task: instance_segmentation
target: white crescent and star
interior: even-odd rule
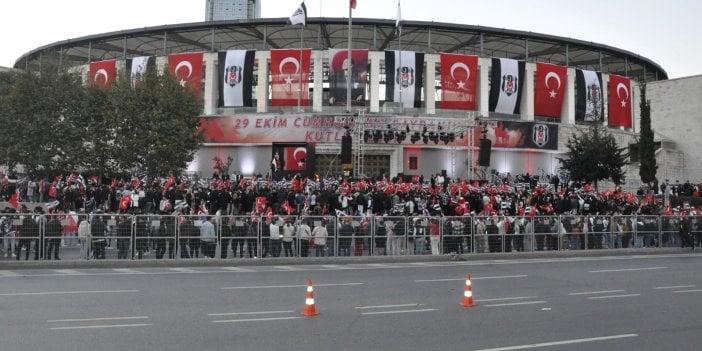
[[[104,69],[102,68],[97,70],[94,76],[94,79],[92,79],[96,82],[98,81],[98,77],[103,76],[104,78],[104,82],[105,86],[107,84],[109,79],[108,76],[107,71]]]
[[[551,98],[555,98],[557,94],[556,90],[560,90],[561,84],[561,80],[559,76],[559,75],[552,71],[547,73],[544,79],[545,84],[547,89],[550,89],[549,82],[550,78],[555,78],[558,84],[557,88],[554,90],[553,88],[549,93],[549,94]]]
[[[192,65],[189,61],[185,60],[180,62],[176,65],[174,72],[176,75],[180,68],[184,67],[187,68],[188,72],[187,76],[186,76],[180,80],[180,82],[181,86],[185,86],[186,80],[190,78],[192,74],[193,69]]]
[[[622,107],[626,107],[627,102],[629,99],[629,93],[628,89],[625,84],[621,83],[618,83],[616,87],[617,95],[621,99],[621,105]],[[620,91],[620,90],[624,90],[625,94],[625,98],[622,98]]]
[[[307,157],[306,156],[307,152],[305,147],[298,147],[294,150],[293,155],[293,159],[298,162],[297,163],[298,167],[300,167],[304,166],[304,161],[303,163],[302,158]],[[304,157],[300,158],[297,157],[298,153],[302,153]]]
[[[456,80],[455,73],[456,70],[460,68],[464,69],[467,75],[466,80],[466,81],[469,80],[471,73],[470,68],[465,63],[461,62],[456,62],[450,67],[450,72],[452,79]],[[459,89],[465,89],[465,81],[457,81],[458,90]]]
[[[300,72],[300,61],[292,57],[286,57],[286,58],[282,60],[279,64],[279,70],[280,74],[284,74],[283,69],[285,65],[289,63],[294,65],[295,69],[295,71],[287,74],[287,78],[285,78],[285,83],[289,85],[292,84],[293,79],[290,75],[296,74]]]

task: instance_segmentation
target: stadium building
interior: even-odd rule
[[[237,169],[245,174],[280,172],[315,172],[321,175],[340,174],[345,167],[354,175],[430,175],[444,172],[451,177],[470,178],[489,177],[494,173],[556,174],[569,136],[594,122],[608,127],[622,147],[635,144],[639,129],[639,80],[649,81],[653,126],[662,148],[657,152],[660,179],[695,178],[702,170],[702,160],[697,154],[701,124],[680,123],[699,110],[700,76],[669,81],[665,70],[653,61],[625,50],[585,41],[530,32],[447,23],[404,21],[399,32],[394,20],[354,18],[351,33],[351,72],[347,71],[349,27],[347,18],[308,18],[305,26],[292,26],[282,18],[201,22],[126,30],[61,41],[35,49],[16,60],[14,68],[35,69],[48,62],[81,71],[89,83],[107,85],[120,74],[138,74],[149,61],[172,72],[202,97],[206,140],[188,171],[210,176],[215,160],[231,160],[230,172]],[[628,187],[638,187],[638,165],[634,159],[627,172]]]

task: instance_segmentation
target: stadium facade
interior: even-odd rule
[[[506,173],[556,174],[569,136],[593,122],[608,127],[622,147],[635,143],[639,128],[638,81],[649,81],[655,127],[659,116],[677,115],[682,106],[662,97],[683,90],[699,91],[700,79],[693,77],[684,84],[668,83],[666,72],[655,62],[625,50],[579,40],[521,31],[445,23],[404,21],[400,36],[392,20],[354,19],[352,29],[352,104],[346,104],[345,83],[348,29],[347,18],[308,18],[306,27],[286,25],[286,19],[233,20],[173,25],[106,33],[58,42],[32,50],[15,61],[15,68],[34,69],[48,63],[71,67],[84,73],[86,82],[104,78],[95,74],[96,64],[114,61],[115,72],[134,72],[134,60],[152,56],[157,67],[169,67],[177,76],[194,83],[203,101],[202,121],[207,130],[206,141],[188,170],[209,176],[215,159],[231,160],[230,171],[241,170],[244,174],[269,173],[277,151],[292,172],[305,169],[304,153],[315,159],[315,170],[322,175],[340,173],[349,156],[342,154],[343,135],[351,135],[353,174],[378,175],[431,175],[444,171],[451,177],[472,178],[489,176],[494,171]],[[657,136],[669,150],[658,153],[659,163],[684,175],[697,167],[674,141],[677,131],[668,129],[668,138]],[[484,135],[493,142],[488,161],[480,159],[480,138]],[[638,168],[634,162],[627,171],[628,184],[637,186]],[[196,61],[196,69],[179,70],[183,56]],[[559,103],[555,109],[543,105],[555,97]],[[544,72],[552,67],[561,73]]]

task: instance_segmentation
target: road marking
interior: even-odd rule
[[[8,293],[0,294],[0,296],[22,296],[43,295],[57,295],[80,294],[86,294],[109,293],[126,293],[139,292],[139,290],[103,290],[101,291],[66,291],[44,292],[36,292],[14,293]]]
[[[217,320],[211,322],[213,323],[226,323],[247,322],[268,321],[288,320],[299,319],[305,318],[303,317],[279,317],[275,318],[262,318],[252,319],[230,320]]]
[[[614,295],[602,296],[598,296],[588,297],[588,299],[600,299],[617,298],[632,297],[636,296],[640,296],[642,294],[626,294],[622,295]]]
[[[293,266],[274,266],[273,268],[280,270],[291,271],[297,271],[301,269]]]
[[[385,264],[367,264],[367,266],[377,268],[400,268],[397,266],[389,265]]]
[[[670,286],[654,287],[654,289],[671,289],[688,288],[692,288],[696,286],[694,285],[681,285],[679,286]]]
[[[149,326],[153,324],[123,324],[119,325],[106,325],[86,326],[82,326],[60,327],[56,327],[48,328],[51,330],[60,330],[83,329],[90,329],[111,328],[115,328],[138,327]]]
[[[626,290],[609,290],[605,291],[596,291],[586,292],[570,293],[567,295],[572,296],[585,295],[596,294],[615,293],[619,292],[623,292]]]
[[[601,270],[589,271],[589,273],[598,273],[619,272],[625,272],[636,271],[657,270],[666,269],[669,267],[647,267],[643,268],[637,268],[623,269],[619,269]]]
[[[279,288],[294,288],[307,287],[307,285],[279,285],[275,286],[252,286],[230,287],[221,287],[220,289],[224,290],[245,289],[256,289]],[[365,283],[340,283],[336,284],[314,284],[314,287],[323,287],[344,286],[349,286],[362,285]]]
[[[177,267],[173,268],[168,268],[172,271],[182,273],[199,273],[199,271],[187,268]]]
[[[527,276],[529,275],[509,275],[507,276],[497,276],[475,277],[471,277],[471,280],[477,280],[498,279],[521,278],[529,277]],[[415,280],[414,282],[418,283],[421,282],[431,282],[454,281],[465,281],[465,278],[448,278],[444,279],[435,279]]]
[[[16,277],[21,276],[21,274],[13,272],[13,271],[4,270],[0,270],[0,277]]]
[[[515,297],[499,298],[487,299],[475,300],[478,302],[499,301],[510,300],[529,299],[536,298],[539,296],[525,296],[523,297]]]
[[[702,292],[702,289],[696,289],[692,290],[685,290],[673,291],[673,293],[685,293],[698,292]]]
[[[362,315],[371,315],[386,314],[407,313],[427,312],[434,311],[438,311],[438,309],[419,309],[415,310],[406,310],[386,311],[366,312],[359,313]]]
[[[54,270],[54,272],[64,275],[82,275],[85,274],[78,271],[69,269],[57,269],[59,270]]]
[[[146,274],[146,273],[132,269],[126,268],[116,268],[112,270],[117,273],[134,274]]]
[[[365,306],[355,307],[355,309],[375,309],[388,308],[407,307],[416,307],[421,305],[419,304],[414,303],[416,304],[405,304],[387,305],[369,306]]]
[[[530,301],[526,302],[506,303],[498,304],[494,304],[484,305],[482,306],[489,307],[493,307],[512,306],[520,305],[539,304],[543,304],[548,302],[546,301]]]
[[[541,343],[520,345],[514,346],[495,348],[476,350],[477,351],[502,351],[517,350],[533,348],[555,346],[571,344],[591,342],[611,340],[634,337],[638,337],[638,334],[623,334],[619,335],[615,335],[598,337],[578,339],[566,340],[549,342]]]
[[[291,313],[296,312],[291,310],[289,311],[271,311],[249,312],[243,312],[221,313],[213,313],[207,315],[209,316],[217,316],[238,315],[249,315],[270,314],[274,314]]]
[[[69,322],[92,321],[116,320],[122,320],[143,319],[147,319],[150,317],[146,316],[135,316],[131,317],[112,317],[94,318],[72,319],[51,320],[47,320],[47,323],[54,323]]]
[[[237,267],[221,267],[222,270],[230,271],[235,272],[253,272],[253,270]]]
[[[323,265],[319,266],[322,267],[326,269],[330,269],[343,270],[355,269],[356,268],[345,266],[336,265],[332,264],[328,264],[330,265]]]

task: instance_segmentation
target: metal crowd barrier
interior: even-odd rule
[[[692,243],[699,245],[702,241],[702,217],[566,215],[554,216],[472,216],[450,217],[396,216],[341,217],[329,216],[184,216],[97,214],[72,214],[0,214],[0,260],[124,260],[227,260],[278,257],[327,257],[467,254],[570,250],[574,251],[656,247],[677,247]]]

